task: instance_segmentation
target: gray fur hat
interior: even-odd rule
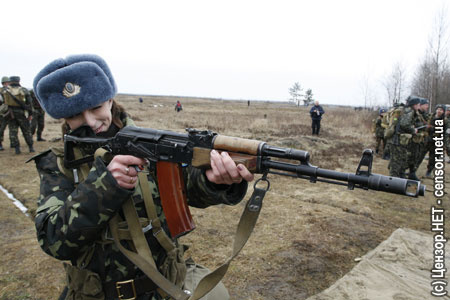
[[[113,77],[109,68],[104,60],[100,56],[89,54],[74,55],[54,60],[41,70],[34,79],[33,88],[38,100],[45,111],[54,118],[67,118],[80,113],[85,110],[96,106],[110,99],[114,98],[117,92],[117,88]]]
[[[412,107],[413,105],[420,104],[421,98],[416,96],[409,96],[407,99],[407,106],[411,106]]]
[[[12,82],[19,83],[20,81],[20,76],[10,76],[9,78],[11,83]]]
[[[420,105],[422,105],[429,104],[429,103],[428,99],[424,98],[421,98],[420,101]]]

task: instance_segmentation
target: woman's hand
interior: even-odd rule
[[[135,188],[137,181],[137,175],[138,173],[134,166],[139,166],[146,165],[146,161],[144,159],[129,155],[116,155],[109,164],[107,168],[120,186],[126,189],[131,189]]]
[[[240,164],[236,165],[232,159],[227,152],[222,152],[220,155],[216,150],[212,150],[210,155],[211,159],[211,169],[206,171],[206,175],[209,181],[216,184],[226,184],[230,185],[234,183],[240,183],[243,179],[249,182],[253,180],[254,176],[244,165]]]

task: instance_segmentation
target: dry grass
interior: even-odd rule
[[[270,179],[272,184],[254,232],[241,254],[234,260],[224,281],[234,299],[303,299],[328,287],[355,265],[354,259],[374,248],[397,228],[406,227],[429,232],[429,209],[434,200],[431,193],[419,199],[361,190],[349,191],[344,187],[321,183],[311,184],[308,181],[271,175]],[[138,96],[121,95],[117,98],[127,109],[139,126],[183,132],[185,128],[211,129],[222,134],[262,140],[274,145],[308,150],[311,154],[313,164],[325,168],[354,173],[363,149],[373,147],[374,143],[370,130],[372,115],[366,112],[356,112],[351,109],[327,107],[319,137],[310,135],[310,120],[307,108],[273,103],[253,103],[247,108],[247,102],[231,102],[193,98],[181,99],[184,109],[180,114],[174,111],[175,99],[170,97],[157,97],[143,96],[144,103],[138,103]],[[0,288],[0,299],[55,299],[63,283],[63,277],[61,264],[45,255],[37,246],[32,222],[15,209],[5,197],[0,197],[1,208],[0,223],[2,230],[1,267]],[[191,209],[198,229],[181,239],[191,247],[189,253],[197,262],[211,268],[220,265],[231,253],[231,243],[244,203],[232,207],[220,206],[204,209]],[[22,164],[31,155],[25,154],[14,156],[12,148],[0,153],[0,183],[26,203],[33,215],[38,194],[39,179],[32,163]],[[49,139],[60,137],[60,121],[47,118],[45,137]],[[387,174],[387,162],[376,156],[373,168],[376,173]],[[37,150],[42,151],[56,144],[51,142],[36,143]],[[19,288],[23,284],[27,285],[26,289]],[[55,285],[47,289],[49,282]],[[426,182],[431,189],[431,180]],[[420,168],[419,175],[425,173]],[[450,209],[446,200],[446,210]]]

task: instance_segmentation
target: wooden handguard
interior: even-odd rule
[[[181,236],[193,230],[195,227],[187,202],[187,198],[181,166],[177,163],[159,161],[157,164],[157,175],[161,202],[167,222],[171,235],[174,238]]]
[[[243,164],[250,172],[255,173],[257,170],[257,157],[259,146],[262,142],[260,141],[218,135],[214,141],[213,149],[216,149],[219,153],[222,151],[227,151],[236,164]],[[195,147],[194,150],[192,162],[192,166],[199,168],[206,169],[210,169],[210,153],[211,149]]]
[[[233,137],[218,135],[215,139],[213,148],[217,150],[222,150],[232,152],[244,153],[246,154],[257,155],[259,146],[261,143],[261,141]]]

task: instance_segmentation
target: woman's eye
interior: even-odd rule
[[[93,108],[93,110],[96,110],[102,107],[102,105],[100,105],[98,106]]]

